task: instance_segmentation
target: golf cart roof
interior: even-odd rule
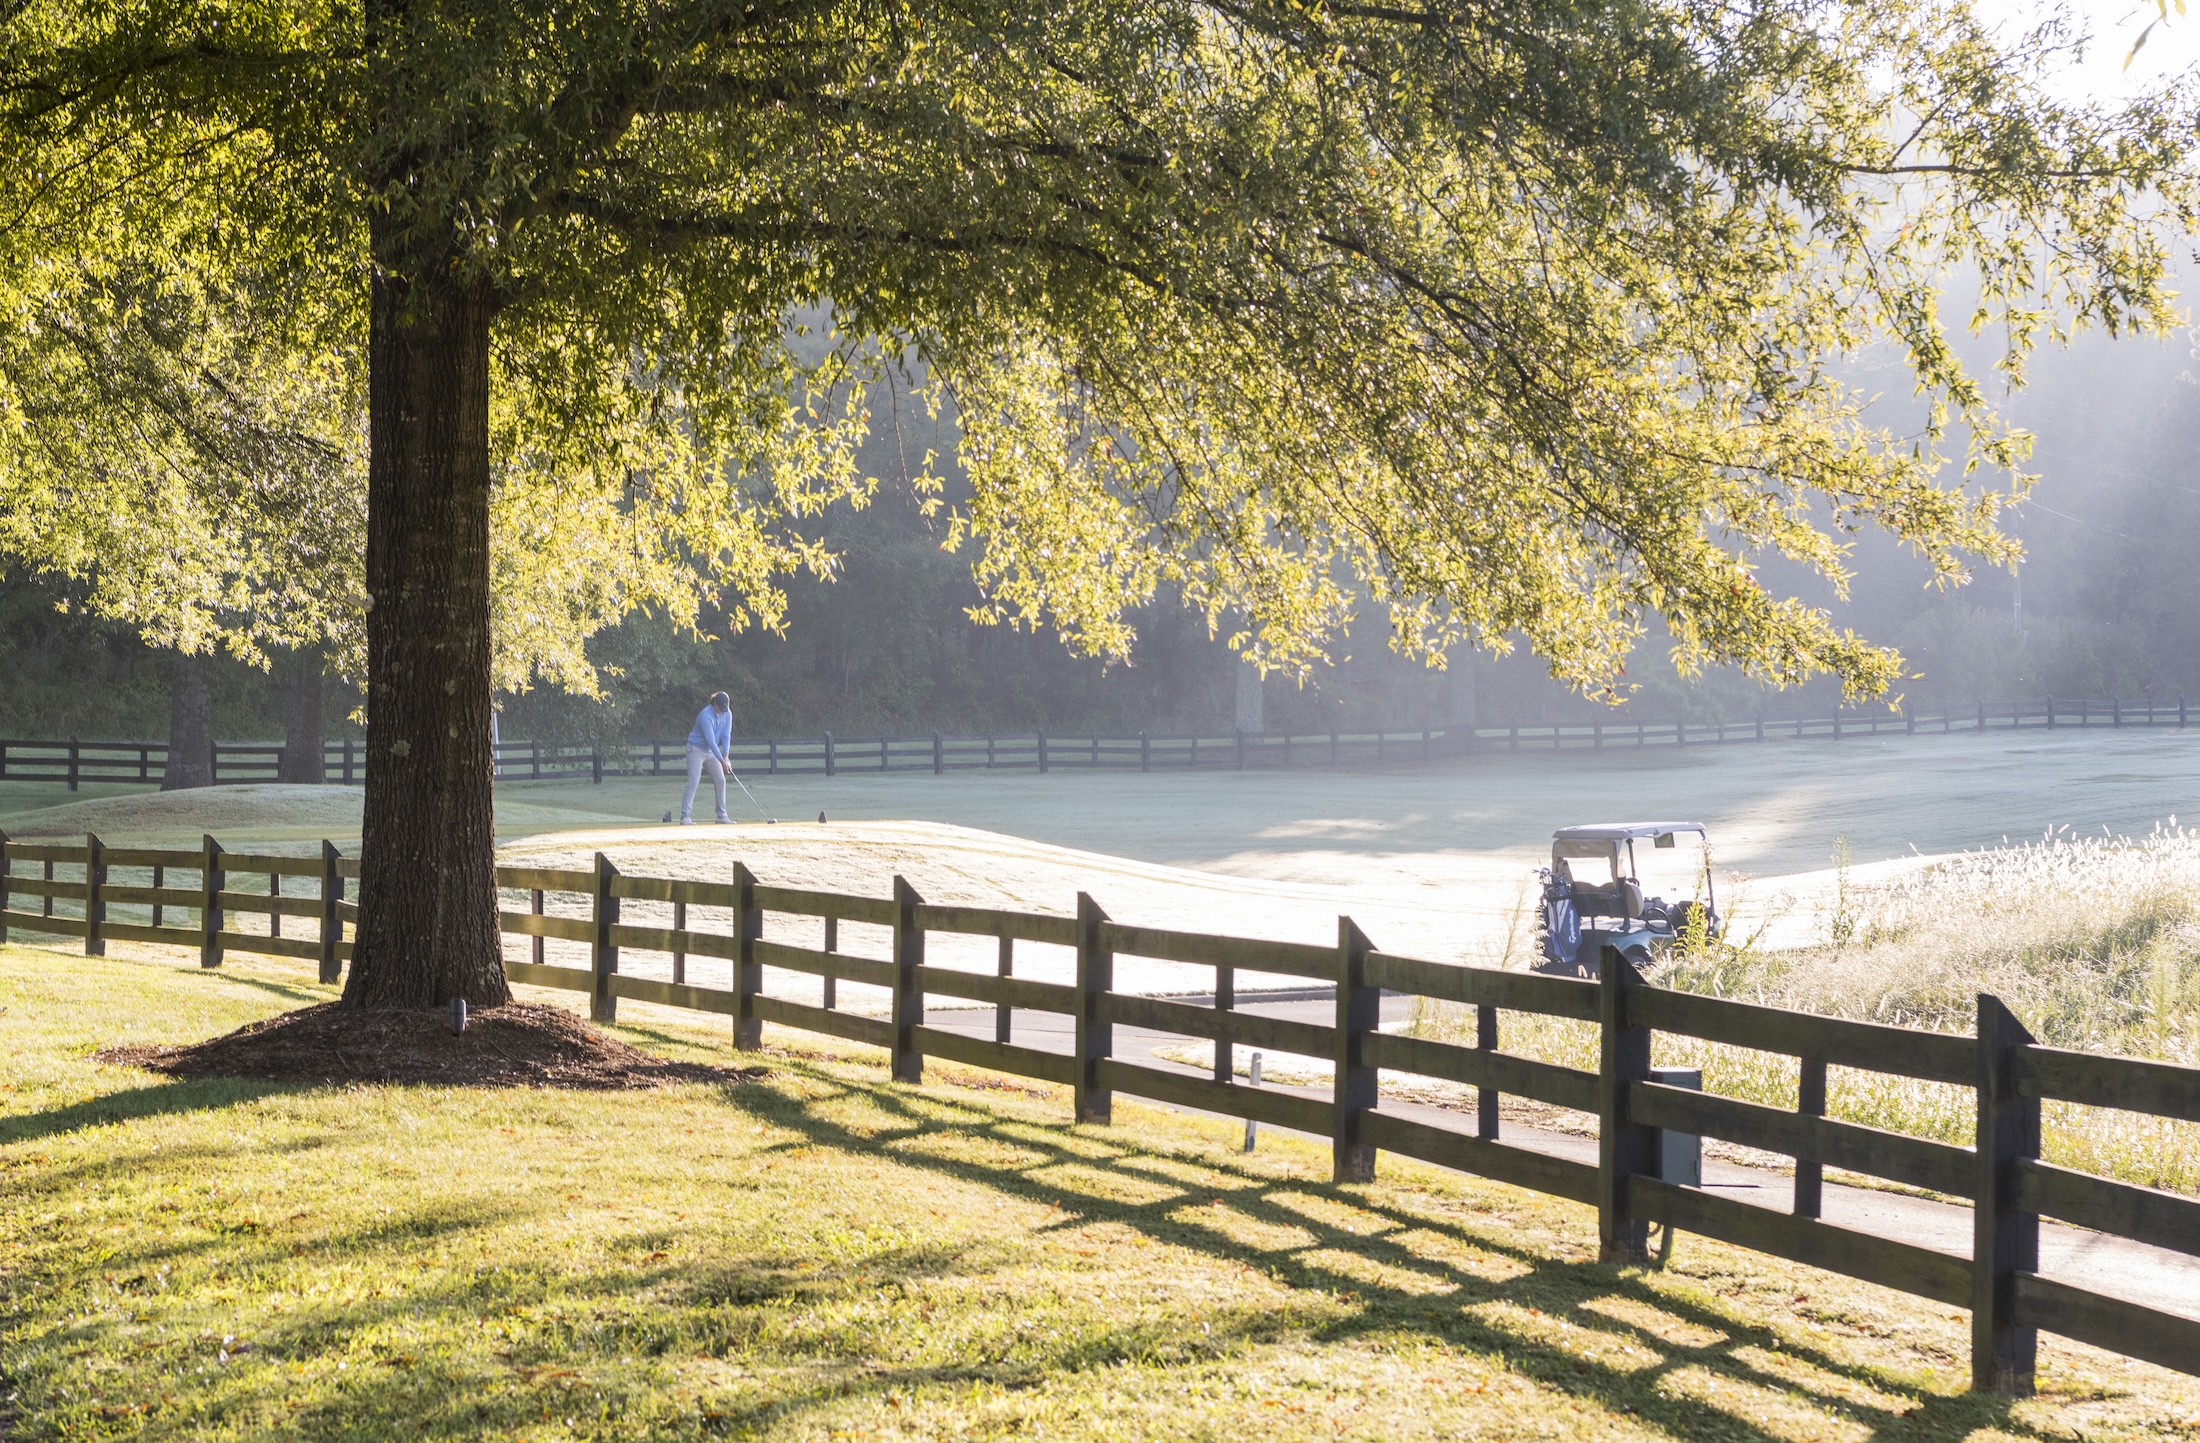
[[[1679,832],[1705,833],[1703,823],[1689,821],[1615,823],[1583,825],[1561,828],[1553,833],[1553,841],[1612,841],[1653,837]]]

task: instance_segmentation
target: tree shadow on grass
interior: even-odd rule
[[[1167,1244],[1261,1272],[1293,1289],[1326,1294],[1355,1305],[1353,1314],[1315,1327],[1316,1341],[1335,1342],[1409,1335],[1498,1357],[1516,1374],[1609,1411],[1657,1421],[1681,1436],[1768,1440],[1787,1435],[1692,1391],[1691,1373],[1741,1397],[1772,1395],[1805,1402],[1821,1416],[1884,1438],[1946,1437],[1989,1426],[2026,1438],[2047,1438],[2012,1414],[2012,1399],[1990,1395],[1941,1396],[1873,1364],[1859,1364],[1707,1302],[1677,1297],[1639,1269],[1554,1259],[1511,1241],[1500,1217],[1462,1218],[1454,1208],[1416,1208],[1398,1196],[1306,1178],[1281,1179],[1193,1149],[1154,1152],[1095,1127],[1035,1124],[993,1113],[981,1103],[812,1071],[811,1080],[829,1087],[798,1098],[773,1089],[721,1089],[728,1106],[801,1135],[802,1145],[890,1153],[899,1164],[1065,1214],[1051,1229],[1114,1224]],[[902,1145],[945,1135],[978,1139],[1041,1155],[1039,1161],[1006,1168],[956,1159],[941,1148]],[[1175,1170],[1182,1185],[1158,1195],[1127,1199],[1075,1184],[1094,1172],[1148,1183]],[[1414,1234],[1433,1234],[1501,1264],[1502,1278],[1404,1246]],[[1239,1345],[1275,1331],[1254,1312],[1213,1328],[1215,1345]],[[884,1129],[857,1130],[826,1115],[856,1097],[894,1121]],[[1234,1239],[1222,1223],[1224,1211],[1280,1237],[1295,1232],[1311,1240],[1263,1246]],[[759,1405],[740,1425],[764,1429],[806,1404],[786,1397]],[[897,1371],[885,1387],[964,1378],[972,1369]],[[1135,1357],[1157,1340],[1124,1338]],[[1584,1211],[1584,1245],[1594,1245],[1594,1221]],[[1174,1338],[1187,1362],[1200,1350]]]
[[[1787,1436],[1751,1415],[1768,1393],[1804,1399],[1830,1421],[1878,1438],[1944,1438],[1987,1426],[2035,1439],[2003,1399],[1937,1396],[1881,1368],[1844,1361],[1711,1302],[1675,1297],[1641,1272],[1563,1259],[1521,1244],[1500,1215],[1444,1195],[1346,1187],[1254,1170],[1226,1153],[996,1112],[989,1097],[869,1082],[777,1057],[802,1088],[717,1087],[718,1106],[792,1137],[742,1153],[744,1171],[809,1146],[891,1158],[895,1165],[1038,1208],[1060,1208],[1042,1233],[1103,1226],[1266,1275],[1317,1306],[1276,1310],[1263,1299],[1203,1306],[1198,1336],[1181,1316],[1087,1314],[1079,1329],[977,1332],[963,1353],[910,1360],[848,1323],[786,1337],[787,1318],[916,1294],[930,1281],[984,1276],[1031,1261],[1015,1237],[908,1244],[837,1261],[804,1255],[796,1242],[774,1255],[681,1259],[673,1232],[651,1223],[605,1240],[606,1262],[431,1270],[419,1252],[479,1228],[556,1226],[550,1197],[431,1202],[310,1239],[287,1229],[175,1239],[109,1263],[115,1290],[144,1285],[158,1259],[267,1275],[302,1255],[368,1261],[388,1274],[369,1294],[271,1312],[256,1322],[251,1352],[217,1367],[216,1338],[173,1334],[156,1383],[135,1423],[144,1436],[178,1438],[290,1409],[268,1436],[466,1438],[578,1415],[600,1431],[666,1438],[770,1434],[825,1413],[980,1385],[1018,1394],[1125,1364],[1213,1374],[1252,1348],[1304,1336],[1325,1343],[1424,1341],[1488,1357],[1545,1392],[1683,1436],[1757,1441]],[[656,1360],[760,1352],[770,1387],[716,1385],[683,1397]],[[402,1338],[425,1313],[470,1336],[516,1318],[508,1348],[416,1357]],[[145,1114],[243,1101],[243,1084],[179,1082],[142,1090]],[[95,1345],[94,1331],[121,1326],[118,1313],[87,1310],[61,1320],[47,1350]],[[862,1127],[832,1114],[861,1107]],[[42,1117],[114,1104],[103,1098]],[[1584,1250],[1595,1231],[1582,1211]]]

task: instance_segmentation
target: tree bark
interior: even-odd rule
[[[278,781],[290,784],[321,785],[325,780],[324,660],[318,648],[305,648],[291,654],[286,685],[285,741],[278,772]]]
[[[447,261],[405,254],[375,268],[369,332],[368,713],[360,906],[352,965],[342,1000],[358,1007],[434,1008],[462,995],[474,1007],[498,1006],[510,1000],[502,964],[494,877],[489,604],[489,342],[492,299],[486,280],[453,278]],[[378,261],[392,259],[386,237],[376,236]]]
[[[211,687],[206,658],[179,651],[174,656],[171,677],[171,710],[167,757],[161,784],[162,792],[205,787],[214,785]]]

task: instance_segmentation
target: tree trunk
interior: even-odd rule
[[[397,265],[378,265],[373,285],[369,343],[370,425],[369,508],[366,561],[369,682],[360,911],[345,1004],[362,1007],[433,1008],[461,995],[473,1006],[497,1006],[510,999],[502,967],[493,853],[488,516],[490,473],[488,443],[490,292],[485,280],[453,280],[448,262],[404,254]],[[377,259],[389,259],[389,249],[377,235]]]
[[[175,654],[171,677],[171,713],[167,757],[161,785],[162,792],[205,787],[214,785],[211,688],[206,658],[179,651]]]
[[[318,648],[305,648],[291,654],[286,689],[285,739],[277,780],[291,784],[320,785],[325,781],[324,662]]]

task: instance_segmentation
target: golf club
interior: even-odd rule
[[[758,813],[769,824],[776,824],[778,819],[767,815],[750,790],[730,765],[725,768],[727,773],[736,783]]]
[[[778,818],[767,815],[754,795],[729,764],[724,769],[727,776],[732,778],[762,819],[768,824],[777,824]],[[670,823],[673,819],[673,812],[668,808],[663,815],[663,822]]]

